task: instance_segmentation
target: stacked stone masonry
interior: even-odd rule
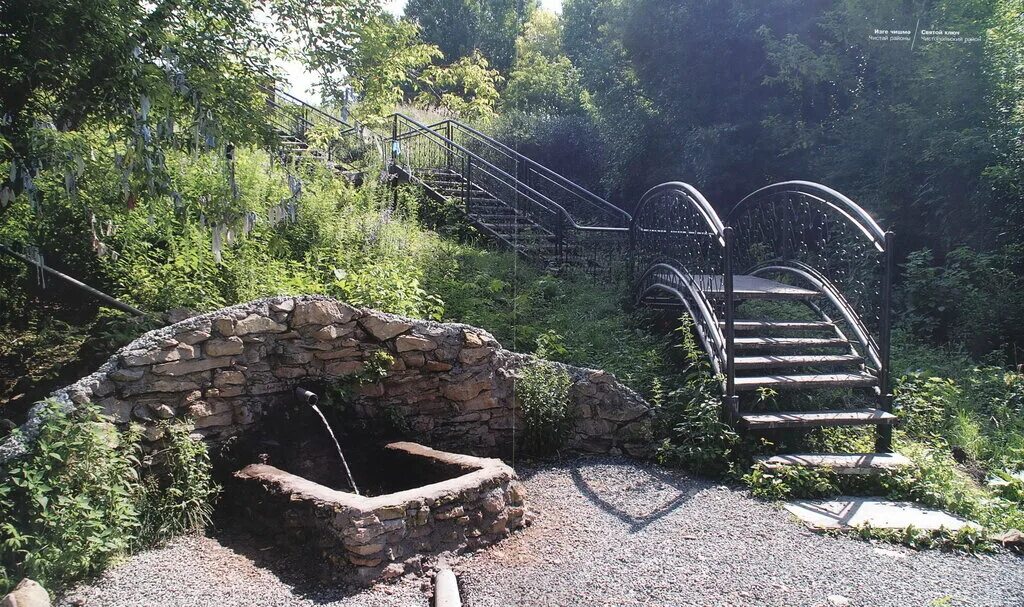
[[[255,525],[265,537],[284,547],[296,548],[312,554],[324,577],[342,577],[362,584],[384,576],[397,575],[416,567],[422,554],[450,550],[475,549],[497,542],[525,524],[524,490],[513,470],[499,460],[441,452],[412,443],[393,443],[386,448],[461,469],[462,474],[452,479],[409,490],[373,497],[365,497],[333,490],[271,466],[254,464],[235,473],[232,499],[242,510],[245,519]]]
[[[214,444],[257,428],[262,417],[274,407],[292,405],[294,387],[352,380],[382,349],[395,358],[384,379],[360,385],[352,416],[366,420],[399,413],[416,442],[464,453],[492,456],[511,445],[513,424],[522,428],[519,410],[514,406],[513,381],[517,370],[528,364],[546,364],[530,356],[506,351],[488,332],[471,326],[415,320],[352,306],[321,296],[273,297],[197,316],[145,334],[118,352],[99,371],[52,395],[66,404],[96,402],[120,425],[135,421],[145,426],[145,440],[156,447],[164,437],[160,422],[174,418],[194,419],[196,435]],[[569,396],[576,422],[567,447],[584,452],[650,454],[652,409],[638,396],[605,372],[565,366],[573,381]],[[0,461],[18,453],[17,443],[0,446]],[[38,419],[31,414],[23,435],[30,439]]]

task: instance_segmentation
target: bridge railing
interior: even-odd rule
[[[660,298],[673,305],[682,304],[694,321],[694,330],[711,363],[713,372],[722,379],[723,392],[731,404],[735,394],[735,376],[733,344],[734,327],[733,310],[732,231],[724,225],[704,196],[692,186],[679,182],[669,182],[651,189],[642,198],[633,215],[630,233],[634,268],[640,301],[657,304]],[[714,292],[720,292],[722,297],[713,297]]]
[[[739,273],[767,276],[772,275],[807,285],[822,293],[834,316],[859,343],[869,367],[878,375],[883,392],[887,389],[889,368],[890,315],[894,252],[892,232],[884,232],[870,215],[846,196],[826,186],[806,181],[787,181],[757,190],[739,202],[727,216],[726,223],[736,231],[735,260]]]

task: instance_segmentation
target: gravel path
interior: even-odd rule
[[[529,492],[527,504],[538,513],[532,526],[497,546],[477,553],[447,558],[463,585],[465,607],[552,606],[713,605],[925,607],[933,605],[1024,606],[1024,558],[1003,554],[975,557],[909,549],[809,533],[778,508],[748,498],[744,491],[622,460],[586,458],[521,471]],[[331,605],[351,607],[428,606],[429,577],[410,577],[369,590],[323,589],[303,575],[303,565],[247,536],[226,534],[216,538],[184,538],[163,549],[146,552],[117,567],[91,586],[82,586],[68,595],[91,607]]]

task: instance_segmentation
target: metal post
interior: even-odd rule
[[[733,265],[734,231],[732,227],[725,227],[723,232],[724,246],[723,274],[725,305],[725,321],[726,373],[726,402],[728,415],[734,422],[739,414],[739,405],[735,387],[735,335],[734,312],[735,307],[734,296],[734,274]]]
[[[450,119],[446,124],[446,140],[447,138],[446,146],[447,170],[451,173],[454,159],[453,136],[453,127],[452,122]]]
[[[397,157],[398,117],[396,114],[393,118],[391,146],[391,164],[393,167],[397,167]]]
[[[880,405],[882,410],[886,412],[892,412],[892,396],[890,388],[891,315],[892,291],[895,268],[895,234],[890,231],[885,233],[884,267],[882,281],[879,346],[879,356],[880,364],[879,375]],[[892,448],[892,429],[890,425],[878,426],[876,442],[876,452],[889,452]]]
[[[472,174],[472,157],[466,154],[465,161],[464,184],[464,206],[466,213],[470,212],[470,193]]]

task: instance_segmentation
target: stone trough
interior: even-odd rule
[[[373,461],[372,468],[388,482],[385,486],[399,490],[376,495],[360,495],[335,489],[267,464],[251,464],[234,474],[233,498],[244,520],[282,547],[299,549],[319,563],[323,575],[364,583],[419,567],[421,555],[450,550],[475,549],[498,541],[525,524],[524,491],[513,470],[499,460],[449,453],[408,442],[391,443]],[[359,478],[360,486],[371,486]]]

